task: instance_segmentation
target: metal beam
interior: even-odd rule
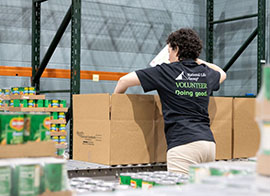
[[[32,7],[32,52],[31,56],[32,60],[32,83],[31,85],[36,87],[37,90],[39,90],[39,80],[36,81],[36,83],[33,83],[33,78],[35,75],[40,65],[40,25],[41,17],[40,19],[41,13],[41,6],[39,2],[36,2],[33,0]]]
[[[214,5],[213,0],[207,0],[207,13],[206,30],[206,61],[211,62],[213,62],[213,22],[213,15]]]
[[[258,32],[258,28],[256,28],[248,38],[238,50],[233,56],[230,60],[225,66],[223,69],[226,73],[228,70],[238,58],[242,53],[248,46],[253,40],[256,36]]]
[[[42,61],[38,70],[33,79],[33,82],[36,83],[40,78],[48,63],[55,50],[63,35],[70,21],[71,17],[71,5],[65,16],[61,24],[52,41]]]
[[[39,94],[50,93],[70,93],[70,90],[45,90],[41,91],[38,91]]]
[[[33,2],[37,3],[35,2],[40,3],[47,1],[48,0],[33,0]]]
[[[222,23],[234,21],[238,20],[251,18],[256,17],[259,15],[257,14],[249,14],[251,15],[239,16],[241,17],[236,17],[225,19],[213,21],[210,23],[213,24]]]
[[[70,159],[72,159],[73,155],[73,114],[72,110],[73,102],[73,94],[79,94],[80,92],[80,52],[81,44],[80,46],[81,40],[81,0],[72,0],[71,19],[71,73],[70,90],[71,88],[70,97],[70,106],[69,110],[70,118],[70,141],[69,145],[70,149],[69,154],[70,152]]]
[[[261,87],[262,81],[262,62],[265,62],[265,25],[266,1],[264,0],[258,0],[258,29],[257,48],[257,95],[259,92]]]

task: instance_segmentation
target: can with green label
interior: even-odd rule
[[[67,172],[65,164],[66,164],[66,161],[62,159],[50,158],[42,158],[43,171],[44,175],[42,182],[41,189],[42,192],[46,190],[48,190],[52,192],[56,192],[66,190],[67,186]]]
[[[36,161],[31,159],[14,159],[10,162],[14,165],[13,178],[12,182],[13,186],[12,191],[12,195],[17,196],[36,196],[40,194],[40,186],[41,172],[41,168],[40,164]]]
[[[51,119],[53,120],[57,120],[58,118],[58,112],[51,112]]]
[[[44,102],[44,107],[47,108],[49,107],[49,100],[45,99]]]
[[[65,151],[65,149],[57,149],[57,155],[59,156],[63,156]]]
[[[20,107],[21,106],[20,101],[19,99],[14,99],[13,101],[14,107]],[[11,99],[11,101],[12,101],[12,100]]]
[[[45,141],[50,140],[50,117],[49,113],[28,113],[30,114],[25,114],[25,131],[24,135],[26,140],[29,141]]]
[[[58,119],[63,120],[66,118],[65,115],[65,113],[63,112],[59,112],[58,115]]]
[[[4,95],[10,95],[10,89],[3,89],[4,91]]]
[[[228,172],[224,167],[220,166],[215,165],[217,166],[212,166],[209,168],[210,172],[210,175],[213,176],[226,176]]]
[[[37,105],[36,103],[37,107],[44,107],[44,101],[41,99],[40,99],[36,101]]]
[[[24,142],[23,134],[24,128],[24,115],[19,113],[1,113],[0,116],[0,143],[3,144],[20,144]]]
[[[130,185],[131,177],[131,176],[135,174],[133,173],[120,173],[120,175],[119,180],[120,184],[125,185]]]
[[[31,95],[35,95],[36,94],[36,90],[35,87],[29,87],[28,90],[28,94]]]
[[[29,87],[23,87],[23,95],[29,95]]]
[[[14,106],[14,100],[10,100],[9,105],[9,107],[13,108]]]
[[[28,100],[28,107],[30,108],[34,108],[36,105],[36,100]]]
[[[9,107],[10,103],[10,100],[4,100],[4,107]]]
[[[57,126],[59,125],[55,124],[51,124],[50,131],[53,132],[57,132],[58,130]]]
[[[12,175],[12,169],[9,162],[3,161],[1,161],[0,164],[0,195],[3,196],[11,196],[11,191],[12,181],[11,183]]]
[[[0,99],[0,108],[3,108],[4,107],[4,103],[2,99]]]
[[[51,107],[54,108],[58,108],[59,106],[59,100],[51,100]]]
[[[28,100],[24,99],[22,100],[20,100],[20,107],[27,108],[28,106]]]
[[[12,87],[11,90],[11,94],[14,95],[20,95],[20,89],[21,91],[20,87]]]
[[[59,127],[59,132],[66,132],[66,124],[60,124]]]
[[[0,89],[0,96],[3,95],[4,95],[4,90],[2,89]]]
[[[142,186],[142,179],[143,177],[147,177],[148,176],[136,175],[132,175],[131,177],[130,184],[132,188],[141,188]]]
[[[142,189],[143,189],[147,190],[153,188],[151,187],[155,186],[155,181],[158,179],[151,177],[144,177],[142,180]]]
[[[63,135],[59,137],[59,144],[64,144],[68,141],[67,140],[66,136],[63,136]]]
[[[61,108],[65,108],[66,106],[66,100],[59,100],[60,106]]]
[[[55,144],[59,144],[59,137],[57,136],[53,136],[52,135],[51,140],[55,142]]]

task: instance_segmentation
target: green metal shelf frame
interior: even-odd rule
[[[81,42],[81,0],[71,0],[71,5],[66,14],[51,43],[41,62],[40,61],[40,36],[41,26],[40,28],[41,20],[41,3],[48,0],[32,0],[32,72],[31,85],[36,87],[37,92],[43,92],[40,89],[40,78],[48,63],[53,54],[65,31],[70,21],[71,21],[71,69],[70,90],[65,90],[43,91],[44,92],[56,92],[63,93],[70,92],[70,105],[69,110],[67,116],[70,122],[70,141],[69,143],[70,157],[72,160],[73,154],[73,116],[72,112],[73,94],[80,94],[80,64]]]
[[[253,14],[237,17],[214,21],[214,0],[207,0],[207,7],[206,11],[207,16],[206,27],[206,60],[209,62],[213,62],[213,39],[214,25],[216,24],[234,21],[246,19],[256,17],[258,18],[258,25],[257,27],[242,45],[236,52],[225,66],[223,69],[226,73],[242,53],[254,39],[257,35],[257,94],[258,94],[261,86],[262,78],[262,66],[265,62],[265,22],[266,4],[266,0],[258,0],[258,14]]]

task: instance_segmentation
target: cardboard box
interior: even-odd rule
[[[10,145],[4,145],[0,147],[0,158],[14,158],[33,157],[45,157],[56,156],[55,151],[56,153],[56,149],[55,144],[53,141],[31,142],[30,141],[24,144]]]
[[[164,121],[162,112],[162,108],[159,96],[157,95],[154,96],[155,100],[155,141],[155,153],[154,151],[155,162],[166,162],[167,146],[165,135],[164,126]]]
[[[216,160],[231,159],[232,157],[232,105],[233,99],[228,97],[210,97],[208,112],[209,112],[210,123],[210,127],[213,133],[216,143]]]
[[[90,94],[86,95],[74,95],[73,102],[74,131],[73,136],[73,159],[109,165],[128,164],[150,163],[155,161],[154,154],[154,128],[155,106],[154,97],[150,95],[138,95],[114,94],[111,96],[108,94]]]
[[[257,160],[257,167],[256,169],[258,174],[268,176],[270,176],[270,156],[268,155],[258,155]]]
[[[260,133],[259,128],[255,120],[255,105],[256,101],[255,98],[234,98],[233,105],[233,115],[234,119],[233,124],[233,158],[239,158],[254,157],[258,151],[260,139]]]

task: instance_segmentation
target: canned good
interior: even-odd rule
[[[0,116],[0,143],[3,144],[20,144],[24,142],[23,134],[24,126],[24,118],[23,114],[13,113],[1,113]]]
[[[4,103],[2,99],[0,99],[0,108],[3,108],[4,107]]]
[[[4,107],[8,107],[10,104],[10,100],[4,100]]]
[[[59,156],[63,156],[65,152],[65,149],[57,149],[57,155]]]
[[[197,183],[201,182],[202,179],[211,175],[210,174],[209,168],[205,165],[201,164],[202,165],[191,165],[189,168],[190,182],[193,183]]]
[[[29,87],[23,87],[23,95],[28,95],[29,93]]]
[[[14,172],[13,176],[14,176],[13,182],[12,195],[23,195],[23,196],[27,195],[36,196],[34,195],[39,195],[40,191],[41,168],[40,164],[36,161],[27,159],[15,159],[11,162],[14,164]]]
[[[64,144],[68,141],[67,140],[66,136],[60,136],[59,138],[59,142],[60,144]]]
[[[4,95],[10,95],[10,89],[3,89],[4,91]]]
[[[149,189],[151,189],[154,185],[155,187],[155,182],[156,178],[148,177],[144,177],[142,180],[142,189],[148,190]]]
[[[0,89],[0,96],[3,95],[4,95],[4,90],[2,89]]]
[[[25,140],[30,141],[45,141],[50,140],[50,117],[48,113],[31,113],[29,114],[25,114],[25,132],[24,137],[25,135]]]
[[[63,112],[59,112],[58,115],[58,119],[64,120],[65,118],[65,113]]]
[[[44,175],[43,185],[41,187],[42,192],[46,190],[48,190],[52,192],[62,191],[66,190],[67,186],[67,175],[66,164],[65,166],[66,161],[62,159],[50,158],[41,158],[43,167]]]
[[[13,100],[13,104],[15,104],[12,106],[16,107],[20,107],[22,105],[20,103],[22,102],[18,99],[14,99],[16,100]],[[11,101],[12,101],[12,100],[11,99]]]
[[[58,132],[58,125],[56,124],[51,124],[50,131],[53,132]]]
[[[20,95],[20,91],[19,87],[12,87],[11,90],[11,94],[14,95]]]
[[[28,108],[28,100],[24,99],[22,100],[20,100],[20,107],[26,108],[27,106]]]
[[[34,108],[36,105],[36,101],[34,100],[28,100],[28,107],[30,108]]]
[[[44,102],[44,107],[47,108],[49,107],[49,100],[45,99]]]
[[[66,124],[60,124],[59,127],[59,131],[62,132],[66,132]]]
[[[51,115],[51,119],[53,120],[57,120],[58,118],[58,112],[52,112]]]
[[[14,105],[14,100],[10,100],[9,105],[9,107],[12,107],[13,109]]]
[[[66,106],[66,100],[59,100],[60,106],[61,108],[65,108]]]
[[[141,188],[142,186],[142,178],[146,176],[134,175],[132,175],[131,177],[130,184],[132,188]]]
[[[131,177],[131,175],[135,174],[133,173],[120,173],[120,177],[119,178],[120,184],[126,185],[130,185]]]
[[[36,94],[36,90],[35,87],[29,87],[28,90],[28,94],[31,95],[35,95]]]
[[[224,176],[228,174],[228,173],[224,167],[212,166],[210,166],[210,175],[213,176]]]
[[[44,101],[40,99],[35,102],[37,102],[36,106],[37,104],[37,107],[44,107]]]
[[[0,164],[0,195],[3,196],[11,196],[11,189],[12,181],[11,183],[12,175],[12,169],[9,162],[1,161]]]
[[[54,108],[58,108],[59,106],[59,100],[51,100],[51,107]]]
[[[52,140],[57,144],[59,144],[59,137],[58,136],[55,136],[51,137],[51,139]]]

